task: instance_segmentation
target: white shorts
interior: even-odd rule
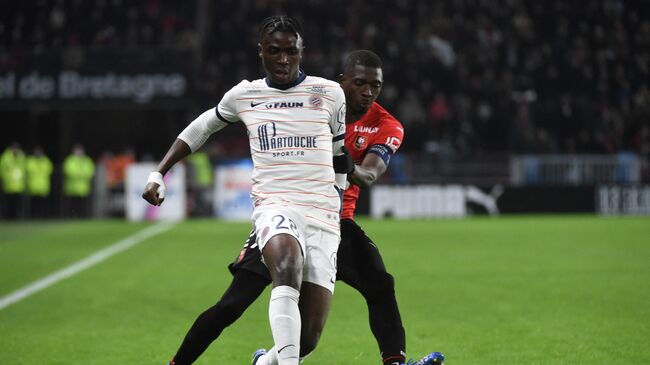
[[[269,239],[278,234],[289,234],[298,240],[304,257],[303,280],[324,287],[333,293],[336,279],[336,259],[340,236],[337,234],[306,222],[303,214],[299,211],[285,206],[281,207],[273,206],[259,206],[253,211],[252,219],[259,249],[262,251]]]

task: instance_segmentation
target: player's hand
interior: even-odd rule
[[[349,174],[353,172],[355,168],[355,164],[346,147],[341,147],[342,154],[337,156],[333,156],[333,163],[334,169],[336,173],[344,174]]]
[[[160,206],[164,200],[165,197],[166,187],[163,180],[162,174],[156,171],[150,174],[144,191],[142,195],[143,199],[144,199],[151,204],[156,206]]]

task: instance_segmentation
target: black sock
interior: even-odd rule
[[[371,329],[378,342],[382,356],[384,364],[388,365],[392,365],[396,362],[401,364],[405,362],[405,332],[402,323],[401,318],[394,295],[393,296],[377,300],[368,301],[368,305]]]
[[[234,276],[231,284],[217,304],[203,312],[196,320],[188,332],[173,360],[173,365],[188,365],[193,363],[221,333],[225,328],[237,320],[243,313],[261,294],[268,283],[267,279],[259,275],[246,270],[238,270]]]
[[[393,355],[391,356],[385,357],[383,360],[383,364],[386,365],[404,364],[406,360],[404,355]]]
[[[392,276],[388,275],[382,280],[378,280],[378,283],[384,282],[380,289],[375,291],[374,295],[370,295],[366,297],[369,314],[369,319],[371,330],[377,341],[385,364],[391,364],[401,359],[402,363],[405,361],[406,341],[405,336],[405,331],[403,327],[401,317],[395,295]]]

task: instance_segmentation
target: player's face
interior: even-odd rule
[[[346,103],[349,109],[355,113],[365,114],[379,95],[383,84],[383,73],[381,68],[368,67],[360,65],[357,65],[352,68],[345,71],[341,79],[341,86],[344,91],[346,98]]]
[[[270,80],[277,84],[287,84],[292,82],[297,79],[299,72],[299,68],[302,55],[302,39],[291,32],[283,32],[277,31],[270,34],[264,35],[259,45],[259,55],[262,60],[263,66]]]

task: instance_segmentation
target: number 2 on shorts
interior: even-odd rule
[[[287,218],[282,215],[276,215],[272,217],[272,221],[278,221],[276,227],[274,228],[279,229],[284,229],[291,230],[298,239],[300,236],[295,223],[289,218]],[[288,221],[288,225],[287,227],[286,221]]]

